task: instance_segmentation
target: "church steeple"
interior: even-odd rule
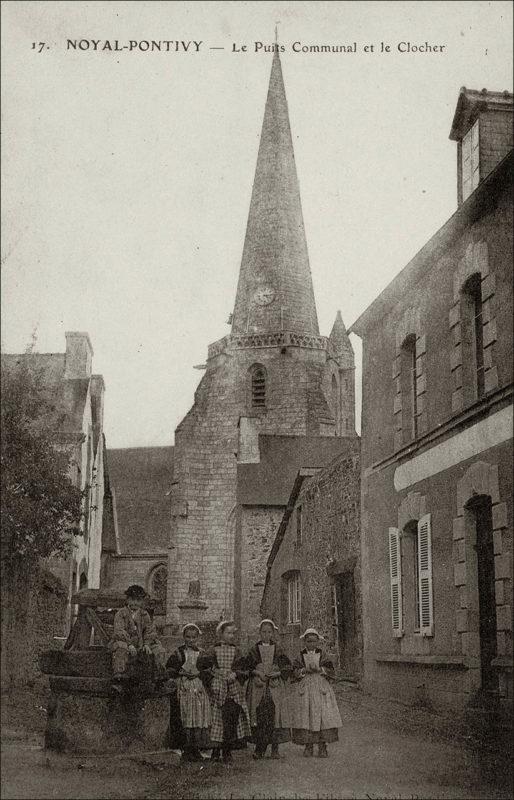
[[[232,325],[232,334],[259,333],[284,330],[318,334],[319,330],[311,276],[285,91],[279,54],[276,45],[271,71],[241,265]]]

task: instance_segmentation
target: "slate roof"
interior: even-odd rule
[[[121,554],[134,553],[132,554],[166,551],[168,546],[171,518],[170,490],[173,478],[173,447],[143,447],[139,448],[108,449],[109,481],[115,496],[118,534]]]
[[[240,464],[237,469],[238,485],[238,503],[245,505],[265,505],[286,506],[298,472],[303,468],[317,469],[326,465],[340,454],[351,450],[354,445],[356,437],[328,437],[310,436],[306,437],[259,435],[259,444],[261,459],[259,464]]]

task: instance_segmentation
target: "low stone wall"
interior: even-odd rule
[[[57,646],[53,636],[61,634],[66,616],[67,602],[66,593],[60,581],[43,567],[14,576],[8,576],[2,569],[1,594],[2,622],[1,627],[2,637],[1,660],[1,687],[2,691],[29,684],[41,679],[41,675],[38,665],[38,657],[41,652]]]

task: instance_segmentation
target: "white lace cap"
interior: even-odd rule
[[[260,630],[262,626],[266,623],[271,625],[274,629],[276,631],[280,630],[279,629],[271,619],[266,618],[261,621],[259,625],[259,630]]]
[[[198,626],[194,623],[186,623],[182,628],[181,633],[182,631],[182,635],[184,635],[185,631],[189,629],[194,629],[199,633],[197,634],[202,635],[202,632]]]
[[[233,621],[227,620],[222,620],[218,625],[216,629],[216,636],[220,636],[225,627],[229,626],[233,626],[237,629]]]
[[[303,639],[308,635],[313,634],[311,635],[316,635],[319,639],[325,641],[325,639],[317,630],[317,629],[310,627],[312,628],[307,628],[304,632],[299,638]]]

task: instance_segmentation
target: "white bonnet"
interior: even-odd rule
[[[312,628],[307,628],[304,632],[299,638],[303,639],[308,635],[313,634],[311,635],[316,635],[319,639],[324,641],[325,639],[315,628],[311,627]]]
[[[200,629],[195,623],[190,622],[188,623],[187,623],[183,626],[181,631],[183,636],[187,629],[194,629],[199,633],[197,634],[202,635],[202,631]]]
[[[272,626],[275,631],[278,631],[279,629],[271,619],[266,618],[261,621],[259,625],[259,631],[264,624],[268,624]]]
[[[232,626],[236,627],[234,622],[229,620],[223,620],[217,625],[216,630],[216,635],[219,636],[221,635],[224,629],[228,626]]]

